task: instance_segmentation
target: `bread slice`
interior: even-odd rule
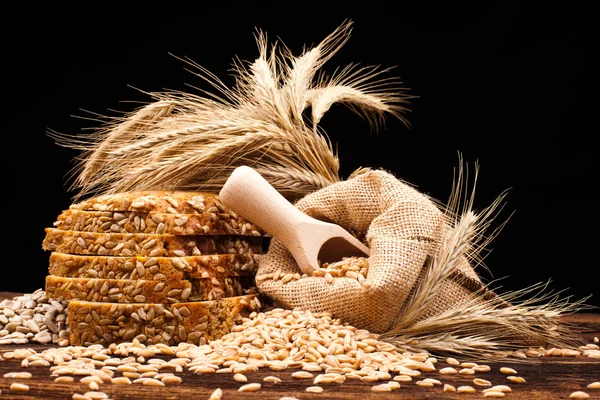
[[[245,235],[264,236],[265,234],[260,228],[231,212],[219,212],[218,208],[214,207],[205,213],[191,214],[182,214],[130,211],[93,211],[69,209],[62,211],[53,224],[54,229],[106,233],[140,233],[184,235]]]
[[[189,191],[157,190],[148,190],[146,191],[133,191],[102,195],[90,198],[70,205],[69,209],[84,210],[109,211],[124,211],[155,212],[179,214],[186,214],[190,213],[194,214],[210,212],[228,212],[229,210],[220,202],[217,193]]]
[[[262,305],[257,295],[244,295],[211,301],[164,304],[145,303],[141,304],[111,303],[99,303],[75,300],[69,301],[67,322],[70,332],[70,346],[88,346],[94,344],[100,344],[106,347],[110,345],[135,340],[147,345],[156,344],[176,345],[183,342],[201,345],[220,338],[231,331],[232,327],[253,311],[259,311]]]
[[[164,281],[183,280],[216,277],[254,275],[257,269],[257,255],[251,254],[225,254],[179,257],[150,257],[138,256],[122,257],[67,254],[63,253],[51,252],[49,259],[49,274],[58,276],[71,277],[115,279],[140,279]]]
[[[152,302],[157,303],[169,303],[212,300],[241,295],[246,291],[255,291],[254,281],[253,277],[228,277],[170,281],[114,279],[86,278],[72,278],[47,275],[45,281],[46,294],[48,298],[67,301],[75,299],[99,302],[136,303]]]
[[[76,231],[69,231],[52,228],[45,228],[46,234],[42,244],[43,250],[72,254],[85,254],[119,256],[132,256],[137,255],[155,257],[164,256],[175,257],[209,254],[259,254],[263,252],[263,241],[261,236],[203,235],[185,235],[112,233],[99,233]]]

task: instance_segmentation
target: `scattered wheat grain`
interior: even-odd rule
[[[515,383],[525,383],[526,381],[523,377],[511,375],[512,376],[507,376],[507,380],[508,380]]]
[[[446,359],[446,363],[452,366],[459,366],[461,363],[457,360],[454,358],[450,357]]]
[[[452,385],[448,384],[444,384],[443,388],[443,392],[456,392],[456,388]]]
[[[131,385],[132,383],[130,379],[127,377],[124,376],[120,377],[116,377],[111,379],[111,383],[114,384],[126,384]]]
[[[432,372],[436,370],[436,368],[433,363],[429,361],[424,361],[419,367],[420,371],[425,372]]]
[[[88,375],[90,376],[85,376],[80,379],[80,383],[87,384],[92,383],[90,382],[102,383],[102,379],[100,376],[92,375]]]
[[[212,392],[212,393],[209,398],[209,400],[221,400],[223,394],[222,389],[218,388]]]
[[[264,377],[263,380],[264,382],[275,383],[280,383],[281,381],[281,379],[275,376],[266,376],[268,377]]]
[[[416,385],[423,387],[433,387],[434,385],[434,383],[430,381],[422,380],[420,380],[416,382]]]
[[[153,378],[146,378],[142,383],[143,385],[148,386],[165,386],[165,382],[164,384],[163,382]]]
[[[303,370],[311,372],[321,372],[322,370],[321,366],[316,364],[308,363],[302,367]]]
[[[8,372],[10,373],[6,373],[2,376],[5,378],[20,379],[30,379],[32,378],[32,374],[29,372]]]
[[[501,398],[505,397],[505,393],[501,391],[488,391],[484,393],[484,397],[487,398]]]
[[[398,381],[390,381],[385,383],[393,390],[399,389],[401,387],[400,383],[396,382]]]
[[[462,386],[459,386],[456,390],[457,393],[475,393],[475,389],[473,387],[466,385]]]
[[[512,375],[516,375],[517,373],[518,372],[514,369],[509,367],[502,367],[501,366],[500,371],[503,374]]]
[[[584,399],[588,399],[590,398],[589,394],[586,393],[582,391],[574,391],[576,392],[572,392],[569,396],[569,398],[574,399],[579,399],[577,400]]]
[[[74,382],[74,378],[71,376],[60,376],[56,378],[55,377],[54,382],[61,383],[70,383]]]
[[[29,386],[25,384],[15,382],[10,385],[10,390],[13,391],[24,392],[29,391]]]
[[[478,386],[492,386],[491,382],[487,380],[479,378],[475,378],[473,381],[474,384]]]
[[[314,378],[313,374],[307,371],[297,371],[293,373],[290,375],[294,378],[303,379],[312,379]]]
[[[518,350],[513,352],[513,356],[517,357],[518,358],[527,358],[527,356],[524,351],[520,350]]]
[[[244,383],[248,381],[247,377],[245,375],[240,373],[237,373],[233,375],[233,379],[237,382],[241,382]]]
[[[305,389],[306,392],[315,393],[321,393],[325,390],[322,387],[318,386],[310,386]]]
[[[378,392],[391,392],[392,390],[392,389],[387,383],[383,383],[383,384],[376,385],[371,387],[371,391]]]
[[[250,383],[240,387],[238,390],[240,392],[255,392],[260,390],[261,388],[261,384],[259,383]]]
[[[161,381],[166,384],[179,384],[182,382],[182,378],[178,376],[170,375],[172,376],[165,376],[161,378]]]
[[[446,367],[439,370],[439,373],[443,375],[457,374],[458,372],[455,368],[451,367]]]
[[[108,399],[109,397],[106,393],[99,391],[89,391],[87,392],[83,395],[88,397],[87,398],[94,400],[99,400]]]
[[[588,389],[600,389],[600,381],[591,383],[588,385],[587,386]]]
[[[512,390],[509,386],[505,385],[495,385],[490,388],[482,390],[484,391],[482,392],[492,391],[511,392]]]

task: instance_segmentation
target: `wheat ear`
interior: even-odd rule
[[[502,293],[498,289],[486,288],[499,296],[485,300],[475,292],[471,299],[453,307],[439,314],[419,321],[411,326],[381,335],[381,339],[409,351],[426,351],[435,354],[451,354],[466,357],[480,358],[484,355],[490,358],[503,358],[515,351],[533,347],[545,346],[575,349],[584,343],[578,327],[561,321],[560,317],[588,309],[585,298],[574,302],[567,296],[547,291],[547,283],[539,283],[523,289],[510,292]]]
[[[406,303],[390,331],[390,335],[397,329],[402,329],[409,326],[429,308],[438,295],[443,283],[450,275],[454,273],[461,260],[468,259],[474,267],[482,263],[481,253],[499,232],[503,224],[496,228],[492,235],[486,237],[485,233],[494,218],[497,214],[505,197],[505,192],[498,196],[492,204],[479,213],[473,211],[475,188],[478,176],[479,167],[475,163],[475,172],[473,180],[473,188],[469,197],[464,188],[468,181],[468,174],[465,174],[465,166],[459,153],[459,162],[458,175],[454,180],[452,192],[445,213],[444,224],[450,224],[450,229],[438,229],[444,237],[432,243],[432,248],[438,248],[428,264],[426,271],[419,284]],[[458,214],[460,208],[465,209],[459,218]]]
[[[341,180],[339,173],[339,160],[327,135],[318,125],[325,112],[336,102],[343,103],[377,123],[386,113],[398,117],[408,125],[403,116],[410,98],[397,80],[382,77],[389,69],[347,67],[329,78],[320,69],[349,39],[353,21],[346,21],[316,46],[295,57],[282,43],[269,49],[266,35],[259,30],[255,36],[259,51],[258,58],[252,63],[234,62],[235,85],[230,89],[218,77],[187,57],[179,57],[193,74],[214,87],[215,93],[201,90],[199,94],[177,91],[143,92],[153,100],[121,118],[101,117],[101,127],[86,135],[50,134],[59,145],[82,151],[71,174],[74,179],[69,189],[76,191],[75,200],[94,194],[107,194],[130,190],[194,190],[219,191],[231,171],[241,165],[256,167],[274,187],[291,200]],[[312,107],[312,121],[305,121],[303,114],[308,107]]]
[[[403,308],[391,329],[381,335],[381,339],[410,351],[426,351],[439,354],[448,353],[478,357],[484,354],[490,357],[504,357],[513,350],[521,349],[529,343],[537,346],[546,345],[566,348],[581,345],[581,337],[573,326],[559,321],[561,316],[586,309],[585,299],[573,302],[568,298],[547,291],[547,284],[539,284],[511,292],[500,293],[499,288],[493,289],[490,284],[479,283],[480,288],[472,293],[469,298],[438,314],[428,316],[427,311],[441,292],[443,283],[453,276],[458,276],[458,284],[467,277],[455,274],[460,259],[466,259],[474,267],[483,265],[482,253],[505,225],[506,221],[487,234],[492,222],[501,209],[506,192],[501,193],[492,204],[478,213],[473,210],[475,188],[479,169],[476,163],[472,192],[465,189],[468,178],[459,153],[459,168],[445,212],[446,217],[444,223],[449,224],[450,229],[441,230],[442,238],[431,245],[439,247],[419,284]]]

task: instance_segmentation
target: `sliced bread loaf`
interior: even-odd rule
[[[138,304],[93,302],[73,300],[68,303],[68,316],[67,321],[70,332],[70,344],[74,346],[88,346],[96,343],[105,346],[115,343],[121,343],[135,339],[144,344],[165,344],[171,346],[182,342],[202,345],[209,341],[218,339],[230,332],[232,327],[244,317],[255,311],[259,311],[262,306],[257,294],[224,298],[211,301],[164,304],[142,303]]]
[[[70,301],[74,299],[98,302],[141,303],[149,302],[156,303],[171,303],[191,301],[202,301],[220,299],[226,297],[239,296],[249,290],[254,291],[254,281],[252,276],[240,277],[218,277],[187,280],[163,281],[137,279],[133,280],[125,279],[74,278],[47,275],[45,281],[45,287],[47,298]]]
[[[131,211],[94,211],[70,209],[64,210],[57,218],[53,225],[56,229],[104,233],[142,233],[184,235],[242,235],[265,236],[260,228],[239,217],[233,212],[221,212],[215,207],[206,213],[188,214]]]
[[[72,254],[83,254],[119,256],[133,256],[137,255],[155,257],[163,256],[176,257],[190,256],[208,254],[262,254],[263,238],[258,236],[204,235],[192,235],[188,236],[163,234],[101,233],[62,230],[54,228],[45,228],[46,234],[42,244],[43,249],[49,251]]]
[[[107,256],[79,255],[51,252],[49,260],[49,274],[58,276],[71,277],[115,279],[143,279],[160,281],[232,276],[255,275],[257,268],[257,255],[251,254],[220,254],[182,257],[157,257],[137,256],[123,257]]]
[[[180,214],[213,212],[207,210],[212,210],[217,209],[214,212],[226,212],[229,210],[219,201],[217,193],[189,191],[151,190],[145,191],[133,191],[102,195],[83,200],[70,205],[71,209],[82,210],[113,211],[165,212],[164,213]]]

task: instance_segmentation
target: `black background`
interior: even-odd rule
[[[592,294],[587,304],[600,305],[598,262],[596,257],[598,217],[595,188],[598,182],[597,128],[592,119],[597,112],[591,87],[592,74],[591,57],[597,46],[592,42],[590,25],[586,23],[590,10],[570,8],[528,8],[503,2],[501,6],[458,7],[414,6],[398,3],[360,2],[356,8],[345,4],[326,10],[326,3],[256,3],[241,6],[223,2],[223,6],[191,6],[174,2],[129,10],[108,5],[80,9],[5,9],[2,36],[3,93],[2,124],[4,186],[2,200],[4,227],[0,290],[28,292],[43,287],[49,255],[41,249],[45,226],[49,228],[57,215],[71,203],[67,177],[77,152],[57,146],[45,133],[49,130],[77,134],[97,126],[96,121],[80,118],[135,108],[133,101],[148,101],[140,91],[211,89],[206,83],[185,70],[186,65],[174,56],[191,58],[232,86],[231,66],[234,57],[251,62],[258,54],[254,39],[255,27],[264,30],[271,39],[280,38],[297,56],[305,45],[314,46],[348,18],[355,22],[350,41],[323,67],[328,72],[351,63],[396,68],[388,75],[400,77],[411,95],[418,96],[409,107],[410,129],[391,117],[375,134],[364,120],[339,104],[331,109],[321,124],[338,148],[343,178],[359,166],[382,167],[441,201],[449,197],[459,151],[471,168],[478,161],[480,170],[475,207],[481,210],[508,188],[505,208],[496,221],[510,220],[491,245],[492,250],[480,272],[484,280],[498,279],[503,290],[513,290],[550,280],[550,288],[576,300]]]

